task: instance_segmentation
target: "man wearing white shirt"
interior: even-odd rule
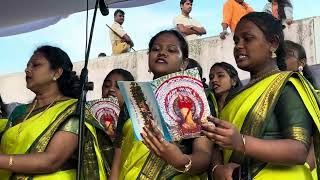
[[[193,0],[181,0],[180,2],[181,14],[174,19],[173,23],[177,30],[185,36],[186,40],[192,40],[196,39],[200,36],[206,34],[206,30],[205,29],[199,22],[194,19],[189,15],[192,9],[192,6]]]
[[[122,53],[129,52],[132,47],[134,46],[133,42],[130,37],[123,28],[122,25],[124,21],[124,18],[125,14],[123,10],[117,9],[114,14],[114,22],[109,30],[109,33],[112,46],[112,53],[113,55]]]

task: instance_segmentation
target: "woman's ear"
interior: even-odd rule
[[[186,69],[189,63],[189,58],[184,58],[186,59],[183,59],[181,63],[179,68],[181,71]]]
[[[304,59],[299,59],[298,61],[298,65],[304,67],[305,67],[306,63],[306,58],[302,58]]]
[[[231,79],[231,83],[232,87],[235,87],[237,83],[235,79]]]
[[[276,35],[272,37],[270,42],[271,46],[270,48],[273,49],[277,50],[279,46],[280,41],[278,36]]]
[[[60,67],[56,69],[54,73],[54,77],[55,79],[59,79],[61,76],[63,72],[63,69]]]

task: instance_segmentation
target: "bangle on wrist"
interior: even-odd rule
[[[243,156],[247,155],[246,154],[246,150],[245,146],[246,144],[246,140],[245,135],[241,134],[241,136],[243,144]]]
[[[13,164],[13,156],[11,154],[9,157],[8,165],[10,168]]]
[[[186,168],[184,170],[180,170],[176,168],[174,169],[179,172],[184,173],[188,172],[191,168],[192,164],[192,162],[191,158],[187,155],[184,155],[188,158],[189,162],[183,166]]]
[[[211,172],[213,176],[215,169],[221,164],[218,164],[214,165],[214,166],[211,171]]]

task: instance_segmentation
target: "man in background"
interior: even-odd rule
[[[186,40],[192,40],[196,39],[200,36],[206,34],[206,31],[204,27],[197,21],[190,16],[190,13],[192,9],[192,6],[193,0],[181,0],[180,2],[181,14],[174,19],[173,23],[177,30],[185,36]]]
[[[134,44],[130,37],[123,28],[122,25],[124,21],[125,14],[123,10],[117,9],[114,14],[114,22],[110,28],[108,25],[109,29],[109,34],[111,42],[112,48],[112,54],[114,55],[129,52],[130,50],[134,45]]]
[[[228,34],[227,28],[229,27],[232,33],[234,33],[236,26],[240,19],[245,15],[249,13],[254,11],[248,4],[243,1],[245,0],[227,0],[224,5],[223,10],[223,19],[222,26],[223,30],[220,34],[220,38],[223,39],[225,39]]]

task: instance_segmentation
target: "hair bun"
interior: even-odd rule
[[[79,76],[77,76],[75,71],[71,71],[65,70],[62,75],[58,80],[58,82],[60,89],[64,95],[70,97],[74,98],[78,98],[80,97],[81,89],[81,85],[80,81]]]

